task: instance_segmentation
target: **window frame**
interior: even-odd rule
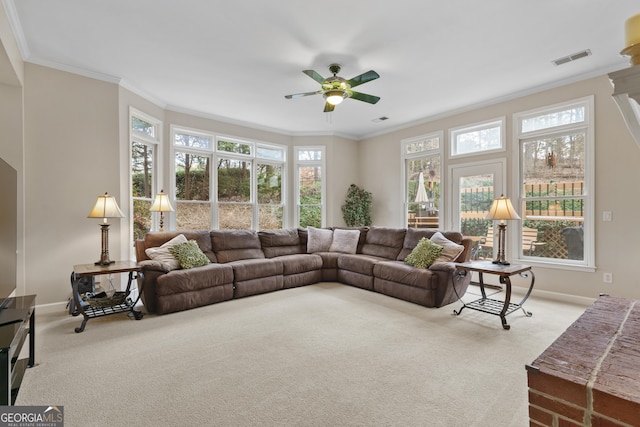
[[[506,136],[506,119],[505,115],[500,117],[491,119],[471,124],[469,124],[449,129],[449,158],[454,159],[502,152],[506,151],[505,134]],[[489,129],[495,127],[499,127],[500,131],[500,147],[464,153],[458,153],[457,146],[457,136],[462,134]]]
[[[128,124],[128,181],[129,207],[129,237],[131,241],[135,241],[134,224],[134,200],[143,200],[152,203],[155,196],[159,191],[163,184],[162,175],[159,171],[162,160],[162,145],[163,125],[162,121],[129,105]],[[132,164],[133,156],[133,143],[142,144],[153,148],[153,158],[151,188],[151,198],[136,197],[132,194],[133,182]],[[133,126],[133,119],[135,118],[150,124],[155,128],[154,136],[139,132],[134,131]],[[159,226],[159,213],[151,212],[151,231],[157,230]]]
[[[443,152],[445,144],[443,130],[434,132],[401,140],[401,176],[403,176],[401,193],[403,196],[403,227],[407,227],[409,223],[409,205],[416,202],[409,202],[409,192],[407,172],[407,161],[437,156],[440,161],[440,196],[437,201],[439,228],[444,230],[446,209],[444,205],[447,178],[444,172],[445,165]],[[417,152],[408,152],[409,146],[418,142],[431,139],[438,139],[438,147]]]
[[[249,201],[238,203],[251,205],[251,230],[258,230],[260,225],[259,220],[260,206],[257,195],[258,188],[257,181],[257,164],[280,165],[282,170],[281,183],[282,228],[287,224],[286,199],[287,177],[287,147],[283,145],[225,135],[173,124],[170,127],[171,138],[170,187],[170,197],[175,203],[176,199],[176,171],[175,158],[176,152],[182,152],[209,157],[211,168],[209,176],[209,203],[211,208],[210,229],[219,229],[220,216],[219,211],[221,204],[231,204],[235,202],[220,202],[218,196],[218,175],[217,164],[220,159],[227,159],[250,162],[250,194]],[[211,146],[207,148],[193,147],[187,147],[175,144],[175,135],[178,133],[211,138]],[[235,143],[249,146],[249,154],[222,150],[217,147],[220,141]],[[259,155],[260,148],[282,152],[281,160],[268,157],[263,157]],[[175,230],[175,218],[171,225]]]
[[[295,196],[294,223],[296,227],[300,227],[300,211],[301,207],[300,198],[300,176],[299,171],[301,166],[321,166],[321,181],[322,185],[321,192],[321,202],[320,206],[321,214],[321,227],[326,227],[326,170],[326,146],[294,146],[293,164],[294,170],[294,192]],[[321,151],[321,160],[299,160],[299,154],[302,151]]]
[[[582,196],[572,198],[582,198],[584,205],[583,225],[584,239],[584,252],[582,260],[544,258],[525,255],[522,251],[522,233],[523,221],[518,221],[510,225],[515,232],[510,234],[509,241],[517,250],[517,259],[529,264],[552,268],[594,272],[596,267],[595,261],[595,138],[594,95],[584,97],[541,107],[513,114],[513,162],[514,166],[513,177],[513,184],[514,192],[512,200],[518,206],[517,210],[521,210],[528,198],[523,193],[524,174],[522,157],[523,143],[529,142],[536,139],[555,137],[572,133],[583,132],[585,136],[584,147],[584,166],[585,170],[584,183],[584,188]],[[530,131],[522,132],[522,124],[523,120],[556,112],[563,111],[574,107],[585,107],[584,120],[580,122],[547,127]]]

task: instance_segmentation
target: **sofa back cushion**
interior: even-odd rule
[[[429,239],[439,230],[429,229],[408,228],[404,240],[402,249],[396,259],[403,262],[408,254],[409,255],[423,236]],[[452,231],[443,231],[445,232],[440,232],[445,238],[457,244],[462,244],[463,236],[460,232]],[[461,260],[459,256],[457,260]]]
[[[298,229],[279,229],[275,230],[262,230],[258,232],[262,250],[266,258],[271,258],[284,255],[288,255],[304,253],[306,252],[306,248],[301,245],[298,233]]]
[[[256,231],[252,230],[214,230],[210,232],[213,249],[218,261],[222,263],[226,263],[239,260],[247,259],[266,258],[261,248],[260,240]]]
[[[163,244],[181,234],[185,236],[187,240],[195,240],[202,251],[211,262],[217,262],[216,256],[212,249],[210,233],[208,230],[192,230],[188,231],[154,232],[150,232],[145,235],[140,250],[136,244],[136,257],[138,262],[150,259],[144,252],[145,249],[159,247]]]
[[[370,227],[366,234],[366,241],[362,248],[362,254],[374,256],[395,260],[402,249],[405,237],[406,230],[402,228]]]

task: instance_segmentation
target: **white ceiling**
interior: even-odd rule
[[[624,21],[640,11],[637,0],[438,0],[348,0],[337,2],[294,0],[263,1],[259,0],[120,0],[98,1],[76,0],[3,0],[26,61],[114,80],[169,109],[190,112],[290,134],[335,134],[359,139],[445,114],[628,67],[629,60],[618,53],[624,46]],[[375,106],[348,98],[331,113],[323,113],[324,101],[320,95],[288,100],[283,95],[318,90],[321,86],[301,71],[312,68],[325,77],[329,76],[328,65],[334,62],[342,64],[341,76],[348,79],[373,68],[382,77],[360,86],[355,90],[382,97]],[[589,48],[593,55],[561,66],[552,65],[552,60],[584,50]],[[388,116],[386,121],[374,123],[373,118]]]

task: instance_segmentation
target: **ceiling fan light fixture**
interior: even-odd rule
[[[348,95],[346,91],[340,90],[330,90],[324,93],[324,97],[328,103],[335,106],[336,105],[340,104],[344,99],[348,97]]]

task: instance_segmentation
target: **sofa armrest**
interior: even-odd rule
[[[172,270],[168,268],[167,269],[167,265],[163,263],[157,261],[151,260],[146,260],[138,262],[138,265],[142,267],[143,271],[155,271],[165,273],[167,273]]]
[[[455,264],[454,262],[436,262],[429,267],[430,270],[435,271],[440,271],[449,273],[453,273],[456,269]]]

